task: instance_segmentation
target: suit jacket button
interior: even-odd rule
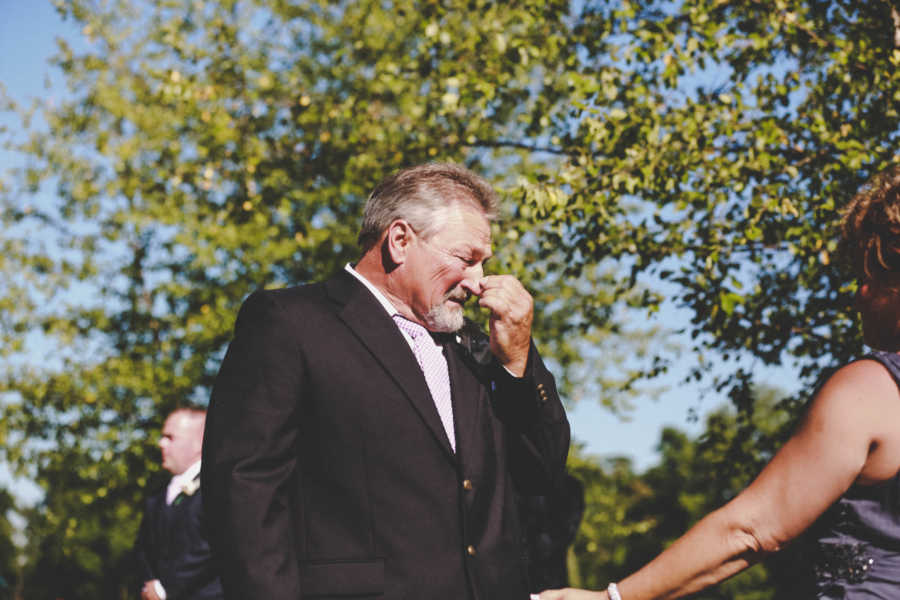
[[[476,554],[476,548],[472,545],[468,545],[466,549],[467,554],[471,556],[475,556]]]
[[[466,479],[462,481],[462,485],[463,489],[467,491],[471,491],[474,487],[470,479]]]

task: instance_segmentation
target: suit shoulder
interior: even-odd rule
[[[164,484],[152,487],[143,499],[143,505],[146,510],[157,506],[164,501],[167,488],[167,484]]]
[[[325,284],[322,282],[313,283],[279,288],[259,289],[253,292],[245,299],[244,303],[255,302],[266,302],[278,305],[291,305],[297,303],[323,301],[326,295],[325,290]]]
[[[260,289],[253,292],[244,300],[239,312],[239,320],[251,320],[255,321],[261,318],[273,318],[277,320],[283,318],[289,318],[294,315],[306,313],[307,311],[323,309],[328,303],[323,283],[310,284],[274,289]]]

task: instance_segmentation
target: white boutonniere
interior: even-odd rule
[[[173,502],[173,506],[177,506],[187,497],[191,496],[199,490],[200,486],[199,478],[185,482],[181,486],[178,495]]]
[[[200,482],[199,477],[186,482],[181,486],[181,493],[187,496],[191,496],[199,490],[200,486]]]

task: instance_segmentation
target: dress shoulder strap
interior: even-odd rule
[[[875,351],[863,357],[865,359],[871,359],[881,363],[886,367],[899,387],[900,387],[900,354],[892,352],[880,351]]]

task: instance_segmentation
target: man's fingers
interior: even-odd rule
[[[503,287],[497,288],[488,288],[479,298],[479,305],[483,307],[491,309],[495,316],[501,318],[511,317],[515,319],[523,318],[531,312],[532,308],[532,301],[530,296],[525,292],[519,292]]]
[[[504,287],[508,287],[512,288],[517,287],[524,291],[525,291],[525,287],[512,275],[491,275],[481,278],[479,281],[482,290],[494,289]]]
[[[511,304],[509,295],[499,291],[493,290],[495,291],[485,293],[480,296],[478,302],[480,306],[490,309],[492,312],[498,315],[503,315],[509,312],[510,303]]]

